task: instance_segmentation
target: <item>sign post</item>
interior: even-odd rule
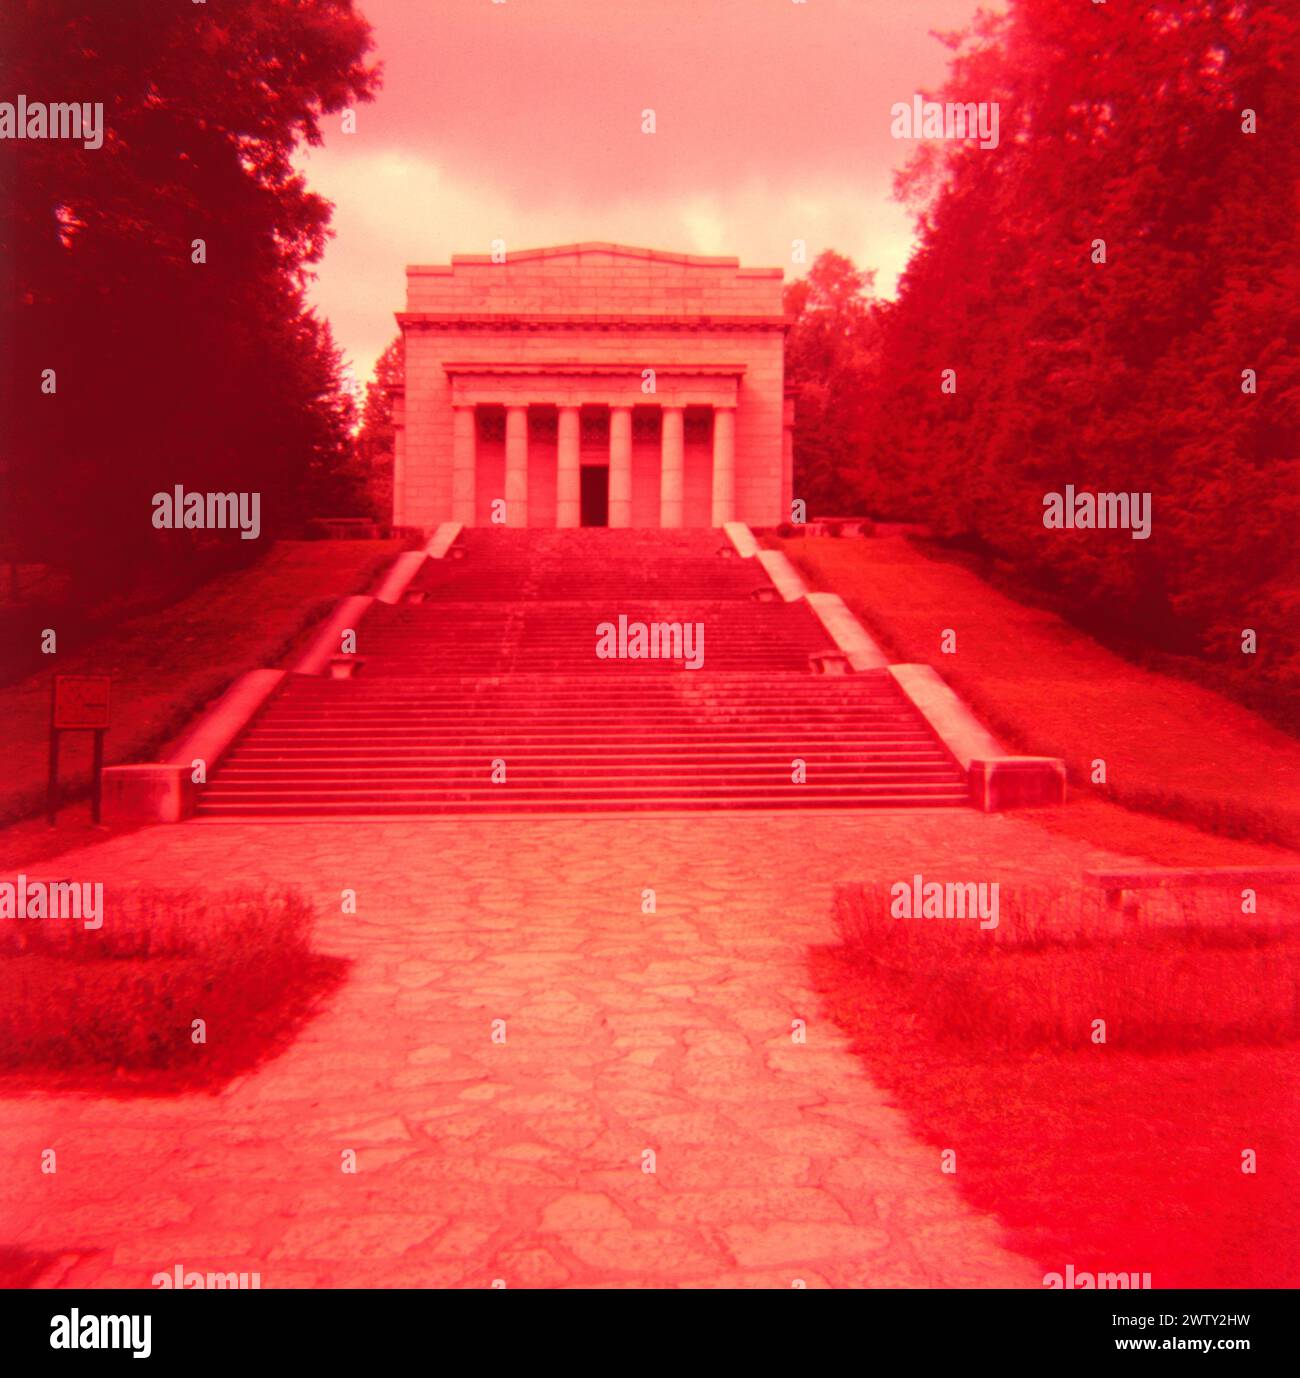
[[[47,818],[51,826],[56,822],[58,798],[59,733],[66,731],[89,731],[93,733],[92,788],[92,821],[99,824],[101,813],[101,782],[103,762],[103,737],[109,726],[110,676],[66,675],[55,674],[53,686],[47,793]]]

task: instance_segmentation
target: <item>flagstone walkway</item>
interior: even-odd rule
[[[316,946],[352,960],[346,982],[287,1052],[214,1094],[127,1099],[43,1095],[0,1100],[0,1244],[57,1255],[41,1285],[144,1286],[161,1270],[260,1271],[263,1286],[810,1286],[1038,1286],[1035,1266],[1000,1246],[998,1224],[966,1207],[932,1148],[917,1143],[822,1012],[808,982],[808,948],[834,939],[827,911],[834,881],[928,874],[952,879],[1077,878],[1082,866],[1107,857],[1013,818],[947,811],[185,824],[146,830],[30,868],[31,874],[104,881],[109,920],[114,882],[302,887],[322,912]],[[58,1174],[41,1174],[40,1152],[57,1149]],[[356,889],[359,913],[340,914],[342,890]],[[357,1152],[355,1175],[340,1170],[345,1149]],[[792,1041],[792,1020],[806,1020],[806,1043]],[[655,890],[655,913],[642,912],[645,890]]]

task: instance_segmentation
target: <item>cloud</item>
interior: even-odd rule
[[[977,0],[810,0],[806,5],[774,0],[504,0],[446,0],[433,7],[402,0],[363,0],[386,72],[379,100],[358,110],[355,135],[326,130],[326,143],[299,158],[310,185],[335,204],[334,231],[311,294],[362,378],[396,331],[393,313],[403,308],[406,264],[446,262],[453,253],[486,252],[495,238],[516,249],[596,239],[699,253],[733,254],[752,266],[785,266],[792,276],[791,240],[806,240],[809,261],[828,246],[877,271],[877,289],[888,294],[911,249],[911,218],[891,197],[893,172],[911,150],[889,136],[889,105],[942,80],[947,53],[927,31],[961,26],[973,16]],[[642,134],[640,114],[654,107],[658,132]]]

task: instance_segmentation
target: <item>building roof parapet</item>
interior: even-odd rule
[[[782,269],[740,269],[738,258],[731,256],[714,256],[694,255],[599,241],[593,241],[506,252],[504,259],[498,259],[490,254],[453,254],[449,265],[408,265],[407,274],[448,274],[458,265],[483,265],[504,266],[515,263],[586,254],[603,254],[663,263],[672,263],[690,266],[738,269],[744,275],[782,275]]]
[[[749,329],[784,330],[792,324],[792,318],[786,315],[746,315],[611,313],[423,312],[395,312],[397,323],[404,328],[410,327],[555,329],[583,328],[604,329],[679,329],[700,330]]]
[[[724,376],[739,377],[747,371],[746,363],[715,362],[711,363],[675,363],[661,364],[640,360],[623,362],[545,361],[525,363],[481,361],[448,361],[441,365],[448,375],[491,373],[516,376],[541,375],[591,375],[618,376],[650,369],[665,376]]]

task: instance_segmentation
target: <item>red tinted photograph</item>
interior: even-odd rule
[[[987,1327],[1045,1353],[1262,1352],[1300,1268],[1300,11],[1274,0],[2,0],[0,46],[0,1291],[7,1332],[40,1359],[83,1348],[175,1362],[238,1354],[244,1325],[288,1328],[263,1355],[330,1358],[332,1326],[384,1333],[462,1311],[463,1291],[853,1290],[853,1327],[924,1357]]]

